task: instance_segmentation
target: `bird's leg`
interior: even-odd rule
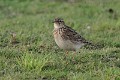
[[[74,51],[72,58],[73,61],[74,59],[75,56],[73,55],[76,55],[76,51]]]
[[[75,65],[76,61],[75,60],[76,52],[75,50],[73,53],[72,60],[72,61]]]
[[[65,60],[68,55],[68,51],[65,51]]]
[[[68,63],[67,59],[68,53],[68,51],[65,51],[65,58],[64,58],[66,61],[66,66]]]

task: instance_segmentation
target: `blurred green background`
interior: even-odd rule
[[[0,0],[0,80],[120,80],[120,8],[120,0]],[[84,47],[80,49],[78,53],[70,52],[66,57],[65,51],[61,50],[56,44],[54,40],[52,31],[54,27],[52,22],[56,17],[60,17],[64,19],[66,24],[74,29],[84,37],[88,40],[96,44],[102,45],[102,48],[94,50],[95,49],[87,49]],[[73,62],[72,58],[74,56],[75,60]]]

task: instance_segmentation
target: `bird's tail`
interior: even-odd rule
[[[91,43],[92,42],[87,41],[85,42],[83,43],[85,43],[85,47],[91,49],[97,49],[101,48],[100,45]]]

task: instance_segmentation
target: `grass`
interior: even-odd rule
[[[120,11],[119,9],[120,5],[119,0],[81,0],[73,0],[73,3],[69,0],[50,0],[52,1],[46,0],[1,0],[0,3],[0,80],[120,80],[120,15]],[[54,41],[52,33],[53,27],[52,20],[56,17],[61,17],[65,19],[66,24],[70,26],[78,32],[84,37],[93,43],[102,45],[102,48],[94,50],[95,49],[87,49],[84,47],[80,49],[78,53],[70,52],[66,57],[65,51],[59,49]],[[114,12],[112,13],[109,12],[109,9],[113,9]],[[16,34],[15,38],[10,35],[14,33]],[[73,56],[75,60],[72,60]]]

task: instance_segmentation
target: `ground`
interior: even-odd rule
[[[0,80],[120,80],[120,8],[120,0],[0,0]],[[70,51],[68,54],[65,54],[65,51],[60,49],[56,44],[53,37],[53,24],[52,22],[55,17],[60,17],[64,19],[66,24],[74,29],[85,38],[95,44],[101,45],[101,47],[97,49],[90,49],[86,47],[81,48],[78,52],[75,53]],[[74,56],[74,61],[73,59]]]

